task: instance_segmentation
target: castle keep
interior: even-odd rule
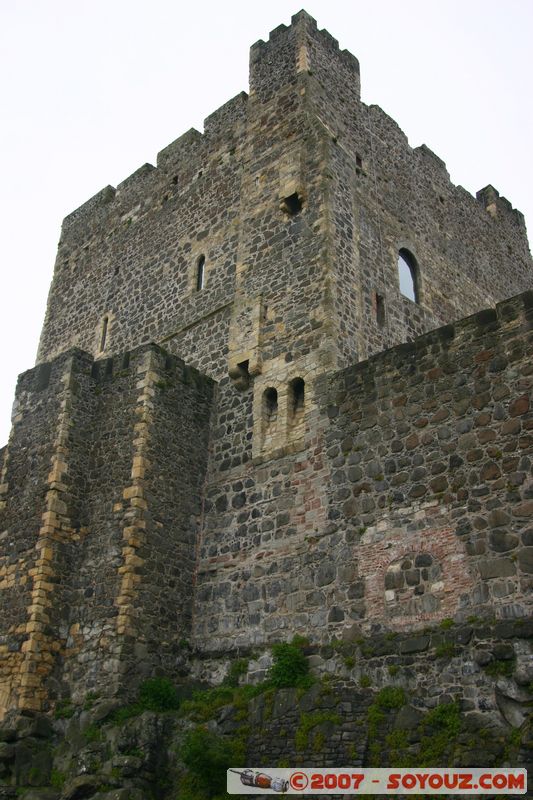
[[[82,698],[91,690],[113,695],[128,691],[144,677],[187,669],[203,679],[216,680],[228,655],[304,634],[315,644],[379,634],[417,634],[405,652],[422,650],[423,635],[443,621],[494,618],[502,625],[529,617],[533,566],[533,411],[533,269],[522,215],[490,185],[474,196],[451,184],[444,162],[424,145],[413,149],[396,123],[379,108],[361,103],[358,61],[303,11],[250,48],[250,88],[207,117],[203,134],[191,129],[116,187],[107,187],[64,220],[36,367],[19,377],[11,437],[2,457],[0,540],[0,718],[12,709],[48,711],[63,697]],[[515,645],[520,669],[531,669],[531,652],[525,638]],[[456,692],[479,685],[479,674],[456,673]]]

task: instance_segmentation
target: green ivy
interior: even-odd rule
[[[374,704],[378,706],[381,709],[397,709],[403,706],[406,701],[406,696],[404,688],[388,686],[381,689],[377,694],[374,700]]]
[[[239,659],[232,662],[225,678],[224,679],[223,684],[227,686],[236,687],[239,685],[239,678],[247,673],[249,663],[248,659]]]
[[[54,768],[52,768],[50,778],[50,783],[52,787],[61,790],[65,784],[66,778],[66,774]]]
[[[455,655],[456,651],[455,645],[451,642],[441,642],[435,649],[435,651],[437,658],[442,658],[451,659]]]
[[[176,689],[170,679],[162,677],[158,677],[145,680],[140,686],[139,693],[137,701],[115,710],[109,718],[109,721],[117,725],[121,725],[128,720],[141,714],[145,711],[151,711],[161,713],[178,710],[180,704]]]
[[[170,679],[162,677],[157,677],[146,680],[141,684],[139,694],[139,702],[143,709],[158,712],[163,712],[177,710],[179,705],[179,701],[175,687]]]
[[[510,677],[513,675],[515,667],[515,660],[503,660],[495,659],[484,667],[485,672],[492,677]]]
[[[302,639],[294,639],[289,643],[281,643],[272,645],[273,663],[268,676],[268,683],[277,688],[299,686],[303,684],[309,683],[309,663],[302,649]]]
[[[214,798],[226,796],[226,784],[227,768],[245,764],[246,756],[243,737],[232,739],[222,737],[200,726],[187,733],[180,752],[183,762],[187,768],[189,774],[182,787],[187,791],[180,793],[180,797],[188,793],[193,796],[213,800]]]
[[[379,727],[386,719],[385,711],[389,711],[394,709],[398,709],[404,705],[406,701],[406,697],[404,689],[400,687],[387,686],[382,688],[375,696],[373,702],[369,707],[367,713],[370,766],[380,766],[383,754],[381,744],[378,739]]]
[[[87,742],[96,742],[101,741],[102,737],[102,731],[97,725],[93,723],[87,727],[83,733],[84,737]]]
[[[453,763],[453,756],[458,737],[462,729],[462,721],[459,706],[456,702],[439,704],[427,713],[421,723],[420,728],[422,735],[420,748],[419,761],[420,766],[447,766]]]
[[[335,724],[341,724],[341,719],[338,714],[327,711],[318,711],[309,714],[305,713],[301,715],[299,723],[295,736],[295,743],[297,750],[301,751],[307,747],[309,734],[311,730],[321,724],[328,722]]]
[[[56,719],[68,719],[72,717],[75,712],[75,708],[70,700],[63,700],[57,702],[55,710],[54,715]]]

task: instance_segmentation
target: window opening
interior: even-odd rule
[[[276,388],[270,387],[265,390],[263,395],[264,403],[264,409],[265,421],[267,425],[272,423],[277,419],[278,407],[278,394]]]
[[[398,269],[400,289],[400,293],[417,304],[419,301],[418,272],[416,260],[412,254],[406,249],[401,248],[399,252],[398,257]]]
[[[200,291],[204,288],[205,276],[205,256],[201,255],[198,260],[197,264],[196,281],[196,291]]]
[[[383,295],[375,293],[375,306],[376,322],[379,327],[383,327],[385,323],[385,304]]]
[[[295,192],[282,200],[281,205],[281,209],[290,216],[293,216],[299,213],[302,209],[302,201],[298,193]]]
[[[235,386],[238,390],[243,391],[249,388],[250,381],[251,377],[249,371],[249,360],[245,360],[237,364],[237,369],[239,373],[235,381]]]
[[[299,377],[292,379],[289,385],[290,409],[291,416],[293,419],[297,418],[304,408],[305,398],[305,383],[303,379]]]
[[[108,316],[106,315],[102,322],[102,327],[100,345],[100,351],[104,351],[106,345],[108,330]]]

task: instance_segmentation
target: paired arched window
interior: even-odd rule
[[[288,380],[286,384],[278,384],[277,388],[271,385],[264,388],[260,397],[254,400],[254,451],[256,455],[263,455],[271,453],[280,448],[291,447],[300,447],[304,439],[306,427],[305,398],[306,391],[304,379],[298,376]]]
[[[419,269],[415,258],[409,250],[402,248],[398,254],[398,271],[400,290],[401,294],[416,303],[419,303]]]

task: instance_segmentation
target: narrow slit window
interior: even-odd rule
[[[398,269],[400,292],[404,296],[416,303],[419,303],[419,272],[417,263],[415,257],[406,249],[402,248],[399,252],[398,257]]]
[[[268,425],[272,423],[277,419],[278,407],[278,394],[276,389],[272,387],[268,387],[264,392],[263,398],[264,402],[264,415],[265,423]]]
[[[105,350],[107,340],[108,332],[108,317],[107,315],[103,318],[102,325],[100,343],[100,350],[101,352]]]
[[[384,327],[385,321],[385,303],[383,295],[376,293],[375,296],[375,306],[376,322],[379,328]]]
[[[289,384],[289,398],[290,402],[289,407],[290,415],[293,421],[297,421],[301,415],[303,411],[305,403],[305,381],[300,377],[295,377]]]
[[[196,277],[196,291],[200,291],[204,288],[205,280],[205,256],[201,255],[198,260],[197,264]]]

